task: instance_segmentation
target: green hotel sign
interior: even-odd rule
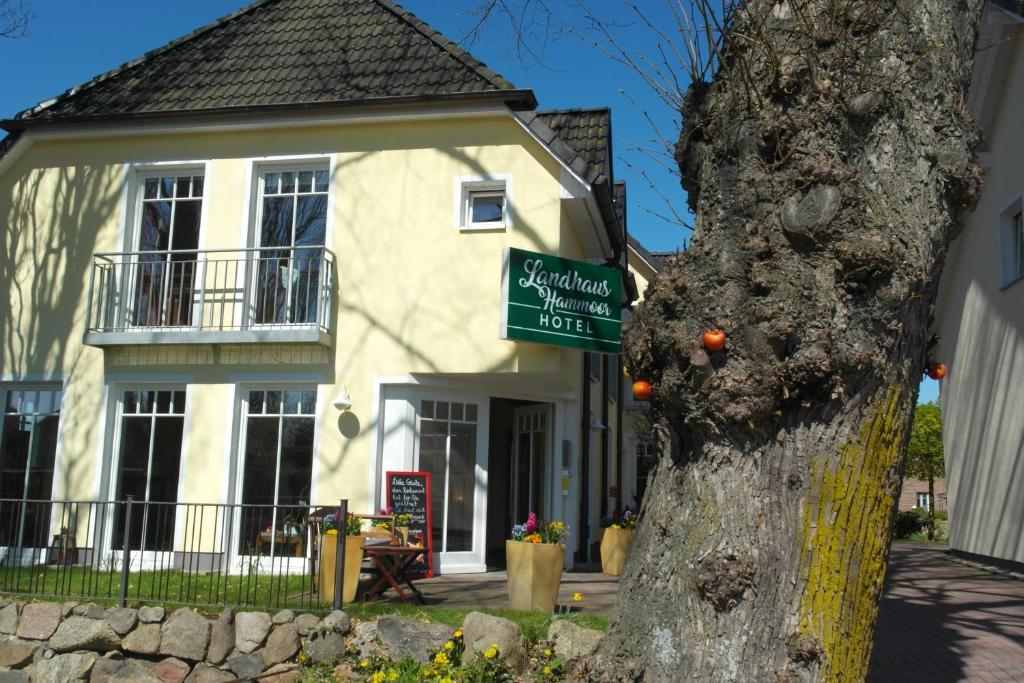
[[[503,253],[501,339],[555,345],[608,353],[618,353],[621,349],[621,275],[617,269],[564,258],[507,247]]]

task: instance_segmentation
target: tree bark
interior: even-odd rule
[[[667,444],[641,507],[641,519],[608,635],[579,676],[602,681],[848,681],[866,678],[910,419],[926,354],[931,309],[948,245],[980,190],[981,176],[973,150],[978,135],[965,103],[982,0],[747,0],[731,18],[714,82],[693,84],[687,94],[677,157],[697,224],[690,250],[670,263],[653,281],[626,337],[633,377],[653,381],[652,408],[665,429]],[[715,327],[729,334],[725,350],[710,353],[701,347],[702,332]]]

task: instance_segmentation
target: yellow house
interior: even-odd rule
[[[611,274],[627,305],[636,291],[626,269],[624,190],[614,190],[608,109],[537,112],[534,94],[513,85],[389,0],[279,0],[254,4],[1,123],[9,133],[0,145],[0,211],[4,232],[0,266],[0,400],[5,412],[0,444],[0,503],[6,510],[0,545],[46,545],[52,532],[69,524],[56,504],[18,513],[17,499],[145,502],[147,513],[133,517],[132,547],[155,553],[178,551],[202,503],[234,520],[206,550],[235,559],[275,552],[264,531],[288,532],[305,508],[349,499],[352,511],[369,512],[388,505],[384,475],[394,471],[430,471],[433,547],[440,572],[475,572],[501,560],[510,527],[532,511],[569,525],[567,564],[590,561],[599,518],[616,501],[604,492],[619,480],[623,387],[616,351],[516,340],[504,327],[503,264],[509,249],[584,262]],[[114,549],[126,523],[115,510],[103,521],[95,509],[71,522],[81,545]]]

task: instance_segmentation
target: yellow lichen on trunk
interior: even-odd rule
[[[863,680],[866,675],[878,597],[884,580],[892,511],[905,422],[901,404],[902,389],[894,388],[880,394],[873,408],[869,409],[855,439],[839,447],[831,460],[821,468],[816,465],[812,470],[812,484],[803,513],[801,556],[801,575],[807,578],[799,608],[800,631],[815,637],[821,649],[821,670],[824,681]]]

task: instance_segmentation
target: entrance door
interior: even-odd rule
[[[478,487],[483,471],[478,466],[479,449],[478,432],[479,407],[476,403],[436,400],[420,400],[419,408],[418,470],[431,472],[431,509],[434,552],[440,554],[440,568],[482,564],[481,549],[474,545],[478,522],[479,498],[485,495],[483,486],[478,496]]]
[[[529,513],[533,512],[543,519],[545,512],[546,489],[545,485],[549,458],[551,421],[550,406],[544,403],[515,409],[513,413],[514,432],[511,465],[511,498],[514,523],[524,523]]]

